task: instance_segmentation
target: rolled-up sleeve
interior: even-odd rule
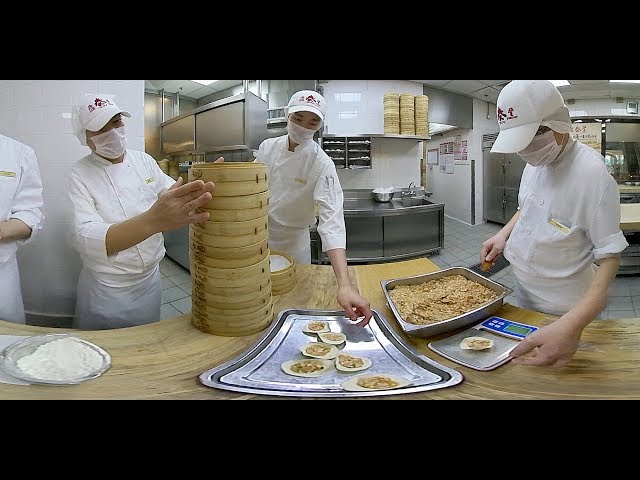
[[[24,239],[18,241],[18,244],[25,244],[34,240],[37,236],[42,227],[44,216],[42,212],[43,204],[42,190],[43,190],[39,167],[35,152],[31,147],[24,147],[24,161],[21,166],[22,170],[21,172],[20,183],[17,189],[9,218],[19,219],[31,228],[31,235]]]
[[[338,248],[346,249],[346,232],[343,208],[343,192],[335,169],[325,169],[320,176],[314,192],[314,198],[318,203],[319,220],[317,230],[322,242],[322,248],[323,252]]]
[[[92,201],[92,197],[84,185],[79,179],[76,174],[72,173],[69,178],[68,186],[69,196],[73,206],[73,223],[72,240],[74,247],[80,254],[96,260],[113,264],[117,255],[117,253],[108,257],[106,249],[106,238],[107,232],[113,224],[105,222],[96,209]]]
[[[621,214],[618,188],[616,184],[611,182],[605,190],[600,201],[594,210],[590,224],[589,235],[594,246],[593,252],[595,259],[601,259],[616,255],[620,253],[629,245],[620,228],[620,218]]]

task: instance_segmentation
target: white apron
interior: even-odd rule
[[[294,228],[282,226],[269,218],[268,226],[269,230],[269,238],[268,242],[270,251],[277,251],[288,254],[294,258],[297,264],[311,264],[310,231],[308,227],[304,228]]]
[[[96,280],[89,269],[83,267],[79,278],[74,322],[73,327],[78,329],[93,330],[98,330],[122,328],[152,323],[160,320],[160,312],[162,285],[159,265],[157,265],[151,274],[144,280],[132,286],[120,287],[112,287],[103,285]]]
[[[523,308],[553,315],[562,316],[574,307],[585,294],[590,287],[596,272],[597,266],[592,264],[583,270],[565,278],[543,278],[528,274],[512,266],[516,283],[516,291],[520,305]]]
[[[23,324],[26,323],[20,284],[20,279],[17,261],[17,258],[14,254],[8,261],[0,263],[0,320]]]

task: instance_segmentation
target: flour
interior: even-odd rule
[[[270,267],[271,272],[276,272],[284,269],[291,264],[287,258],[280,255],[270,255]]]
[[[93,374],[103,366],[104,358],[94,349],[74,337],[67,337],[55,340],[40,346],[32,353],[18,360],[16,365],[26,374],[37,379],[53,381],[73,381]]]

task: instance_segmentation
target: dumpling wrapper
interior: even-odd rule
[[[327,344],[338,345],[344,343],[347,339],[346,335],[340,332],[324,332],[318,334],[318,336],[322,342]]]
[[[372,363],[369,359],[364,357],[342,353],[338,353],[335,360],[335,365],[337,370],[346,372],[350,372],[361,371],[371,367]],[[347,363],[347,365],[355,360],[357,364],[359,359],[363,365],[350,367],[343,364],[343,363]]]
[[[478,351],[492,348],[494,344],[494,341],[490,339],[482,337],[473,336],[464,338],[460,343],[460,348],[464,350],[474,350]]]
[[[300,350],[302,354],[308,357],[319,359],[334,359],[338,353],[337,346],[328,344],[321,342],[312,342],[302,346]],[[312,350],[316,350],[315,352]]]
[[[330,332],[330,329],[328,323],[323,321],[313,321],[308,323],[303,327],[302,331],[306,333],[312,333],[317,334],[326,332]],[[320,326],[322,328],[316,328]]]
[[[314,359],[302,359],[300,360],[293,360],[284,362],[281,366],[282,370],[289,375],[301,377],[319,377],[328,373],[334,370],[334,362],[330,360]],[[313,363],[322,368],[316,370],[305,372],[303,367],[312,365]]]
[[[341,386],[344,390],[351,391],[373,391],[397,389],[410,385],[411,381],[401,376],[379,373],[375,374],[368,374],[355,376],[343,382]]]

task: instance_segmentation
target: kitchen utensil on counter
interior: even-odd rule
[[[492,370],[509,361],[509,354],[518,344],[524,338],[539,328],[495,316],[492,316],[481,323],[450,337],[429,343],[428,347],[433,351],[450,360],[473,369],[484,371]],[[460,342],[467,337],[482,337],[493,341],[493,346],[485,350],[469,350],[460,348]]]
[[[394,196],[394,187],[388,187],[386,188],[377,188],[372,191],[372,194],[375,201],[383,203],[390,202]]]

